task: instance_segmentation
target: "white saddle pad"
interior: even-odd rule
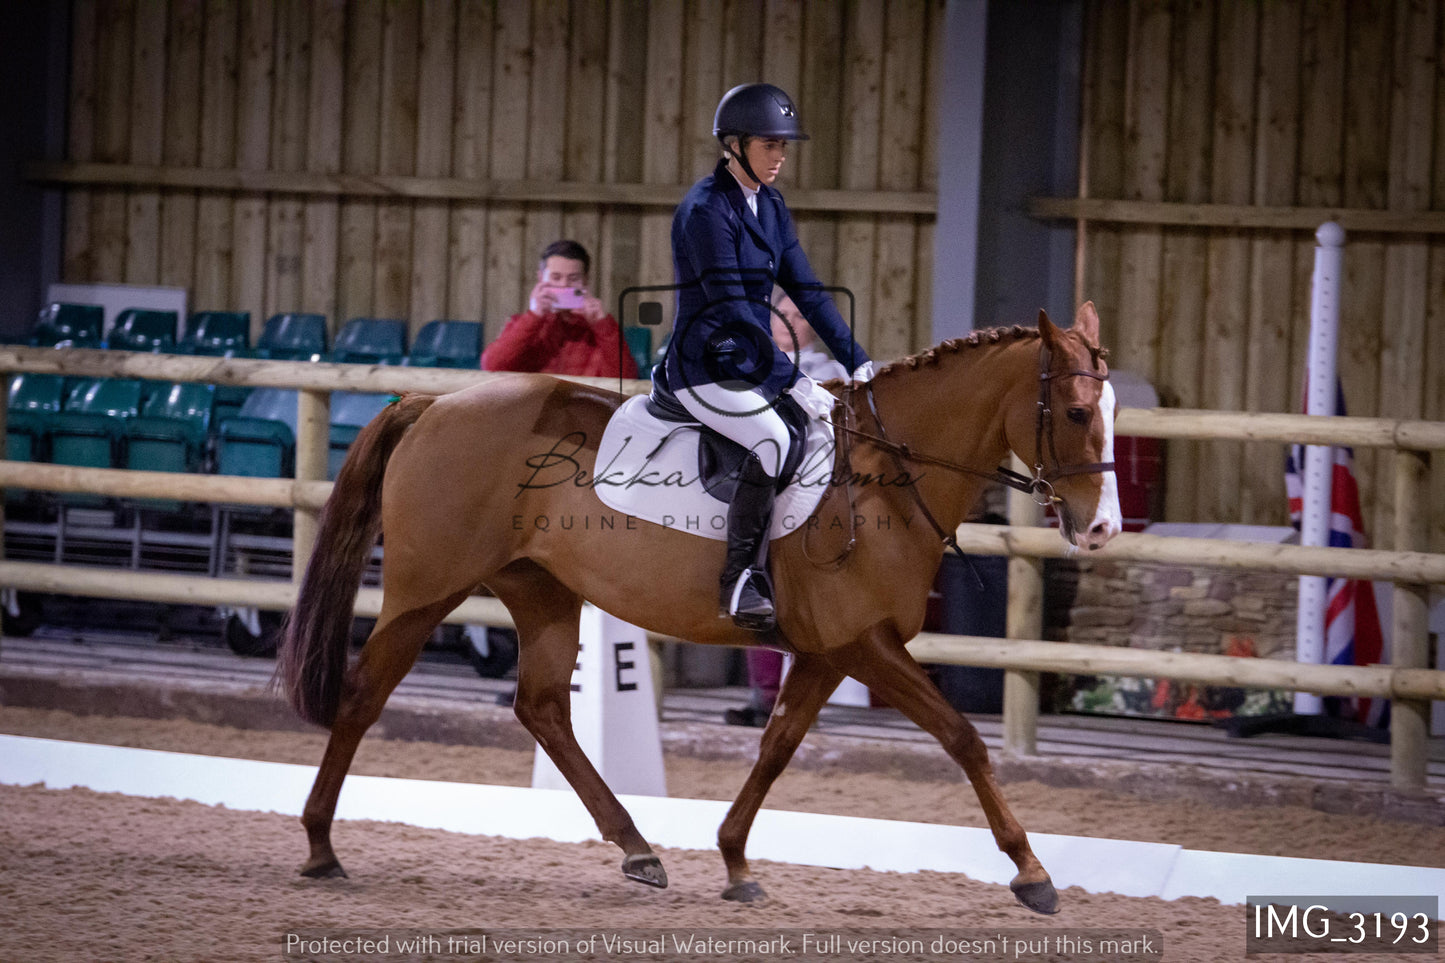
[[[635,396],[626,401],[609,420],[599,447],[594,490],[602,502],[612,509],[663,526],[719,540],[726,540],[728,504],[710,495],[700,481],[698,465],[698,427],[658,420],[647,411],[647,396]],[[833,433],[831,425],[813,418],[809,423],[805,454],[794,478],[775,501],[770,537],[775,540],[804,526],[825,493],[833,468]]]

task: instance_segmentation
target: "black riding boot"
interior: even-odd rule
[[[767,544],[775,492],[775,482],[764,470],[756,455],[749,454],[741,469],[738,489],[730,504],[728,515],[728,535],[726,559],[720,582],[720,617],[731,617],[738,626],[756,631],[767,631],[774,627],[775,621],[765,566],[762,562]]]

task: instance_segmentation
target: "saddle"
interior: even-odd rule
[[[739,473],[748,449],[698,423],[665,387],[655,381],[651,395],[628,398],[610,418],[599,444],[592,487],[599,500],[609,508],[635,518],[704,537],[725,541],[728,507],[739,485]],[[779,490],[774,506],[770,536],[773,540],[805,527],[829,486],[833,471],[834,437],[830,423],[808,417],[791,397],[784,395],[775,406],[788,428],[790,441],[779,478]]]

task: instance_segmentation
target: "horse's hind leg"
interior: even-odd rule
[[[1011,858],[1019,872],[1009,885],[1020,903],[1038,913],[1051,914],[1058,912],[1058,898],[1051,879],[1031,849],[1025,832],[1011,813],[996,782],[985,746],[973,725],[946,701],[891,629],[879,628],[846,648],[830,655],[830,660],[842,670],[860,680],[936,738],[952,758],[961,765],[974,788],[1000,850]]]
[[[579,650],[579,624],[582,598],[541,567],[526,561],[513,563],[487,583],[512,613],[519,636],[518,686],[515,702],[516,715],[555,764],[592,815],[603,838],[618,845],[625,853],[621,869],[627,878],[664,888],[668,881],[662,865],[627,813],[576,741],[570,721],[571,678]]]
[[[751,903],[765,895],[761,886],[753,879],[745,855],[746,842],[754,819],[771,785],[783,771],[823,705],[842,679],[842,674],[815,656],[799,655],[788,672],[763,735],[758,758],[719,830],[718,842],[728,873],[728,885],[722,894],[724,899]]]
[[[341,788],[361,738],[379,716],[390,694],[410,670],[430,634],[443,617],[465,598],[466,592],[439,603],[391,617],[384,610],[355,664],[348,671],[339,708],[319,771],[301,817],[310,844],[310,855],[300,872],[309,877],[346,876],[331,844],[330,831]]]

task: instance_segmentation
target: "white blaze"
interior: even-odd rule
[[[1115,471],[1104,472],[1095,515],[1085,529],[1076,536],[1083,547],[1099,548],[1122,529],[1122,514],[1118,493],[1117,475]],[[1114,461],[1114,432],[1116,401],[1112,385],[1105,381],[1099,403],[1099,415],[1103,421],[1105,436],[1101,460],[1107,463]]]

